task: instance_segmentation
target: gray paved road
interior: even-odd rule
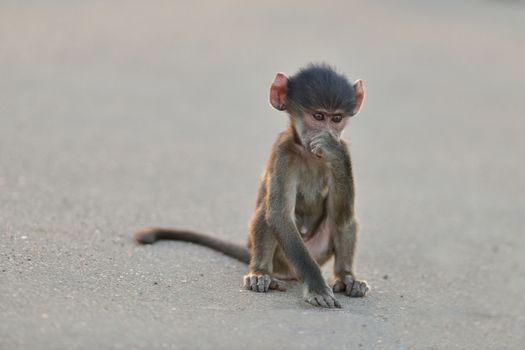
[[[419,2],[374,0],[333,3],[329,5],[266,1],[251,5],[238,1],[188,3],[95,1],[0,2],[0,349],[283,349],[523,349],[525,340],[525,244],[523,222],[525,215],[525,3],[521,1],[461,1]],[[374,286],[368,299],[359,300],[340,297],[344,310],[330,311],[314,309],[301,301],[297,285],[288,292],[263,295],[242,291],[238,285],[246,268],[241,263],[195,245],[169,242],[141,248],[130,241],[132,231],[148,224],[176,225],[201,230],[242,243],[245,239],[245,226],[254,203],[257,178],[275,135],[286,123],[285,117],[267,107],[267,87],[275,71],[293,72],[304,63],[321,60],[333,63],[354,78],[365,79],[368,95],[364,111],[351,123],[346,135],[351,141],[358,186],[358,210],[362,225],[358,272]]]

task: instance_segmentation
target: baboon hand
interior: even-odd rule
[[[335,297],[331,289],[327,286],[326,286],[320,290],[311,290],[307,287],[305,288],[304,295],[304,300],[310,304],[314,306],[328,308],[341,308],[341,304]]]
[[[267,292],[270,290],[286,291],[286,283],[268,274],[257,274],[251,273],[244,276],[243,285],[245,289],[250,290],[257,292]]]
[[[333,287],[333,291],[337,293],[338,292],[344,293],[348,296],[353,297],[363,297],[369,292],[370,288],[366,281],[361,281],[356,279],[351,275],[344,275],[346,276],[336,278]]]
[[[312,138],[312,140],[309,145],[311,152],[320,158],[326,159],[328,161],[334,160],[340,158],[341,149],[342,145],[335,137],[335,136],[328,132],[322,132]]]

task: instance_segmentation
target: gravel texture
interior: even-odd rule
[[[235,1],[173,2],[174,1],[1,1],[0,6],[0,349],[523,349],[525,322],[525,115],[525,3],[521,1],[345,1],[329,3],[266,1],[254,3]],[[237,242],[245,242],[246,225],[254,204],[257,179],[275,136],[286,124],[286,117],[267,106],[267,88],[276,71],[292,73],[309,61],[329,61],[353,79],[363,78],[368,94],[362,113],[351,121],[345,136],[351,141],[357,184],[357,207],[362,227],[357,272],[373,286],[369,297],[360,300],[339,296],[343,310],[319,310],[302,302],[300,285],[292,285],[289,291],[259,294],[241,290],[240,281],[247,267],[229,258],[196,245],[168,241],[142,248],[131,241],[132,231],[151,224],[192,228]],[[330,263],[323,269],[328,279]]]

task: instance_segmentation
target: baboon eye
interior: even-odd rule
[[[314,113],[313,116],[316,120],[321,121],[325,119],[325,117],[323,113],[316,112],[318,113]]]
[[[332,118],[332,122],[337,123],[341,122],[342,118],[342,116],[337,114],[338,115],[334,115]]]

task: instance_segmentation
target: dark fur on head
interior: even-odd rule
[[[311,64],[300,70],[296,75],[289,78],[287,94],[287,104],[290,111],[298,112],[299,108],[313,110],[320,107],[330,111],[334,111],[339,109],[344,110],[347,115],[352,115],[356,105],[356,100],[355,91],[353,87],[345,76],[336,72],[332,67],[326,64]]]

